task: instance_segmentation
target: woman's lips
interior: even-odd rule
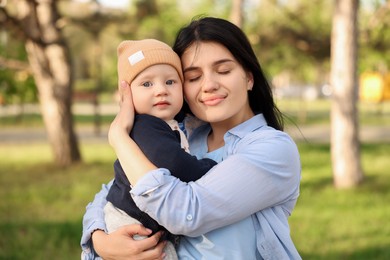
[[[202,103],[208,106],[215,106],[219,104],[223,101],[224,101],[225,97],[226,96],[217,95],[219,96],[213,96],[202,99]]]

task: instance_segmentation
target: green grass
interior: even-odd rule
[[[390,213],[389,203],[390,199],[390,164],[389,160],[390,144],[363,144],[362,149],[362,162],[365,173],[365,181],[361,186],[350,190],[337,190],[333,188],[330,162],[329,145],[319,145],[299,144],[302,161],[302,171],[301,194],[295,210],[290,220],[293,238],[301,254],[304,259],[390,259],[390,227],[389,223]]]
[[[105,182],[112,178],[112,164],[115,157],[109,145],[96,143],[81,143],[84,162],[67,168],[58,168],[53,165],[49,145],[34,143],[13,145],[0,144],[0,230],[0,259],[80,259],[79,242],[82,230],[82,219],[86,205]],[[299,251],[304,259],[390,259],[390,205],[390,163],[389,159],[390,149],[389,144],[363,144],[362,149],[362,161],[366,176],[365,181],[360,187],[350,190],[335,190],[332,185],[329,150],[329,144],[299,144],[302,162],[301,196],[290,220],[292,236]]]
[[[58,168],[52,165],[49,146],[45,144],[30,144],[26,145],[0,145],[0,195],[2,199],[0,203],[0,231],[2,235],[0,239],[0,259],[80,259],[80,251],[79,242],[82,229],[82,216],[85,211],[85,207],[102,185],[112,178],[112,164],[114,160],[114,153],[107,145],[101,144],[82,145],[82,153],[84,157],[84,163],[66,168]]]

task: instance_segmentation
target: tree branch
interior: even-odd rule
[[[5,58],[0,56],[0,68],[5,68],[15,70],[20,70],[25,71],[31,74],[32,72],[30,66],[27,62],[19,61],[21,60],[9,59]]]

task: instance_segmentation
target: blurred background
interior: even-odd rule
[[[297,143],[301,154],[302,168],[301,196],[290,220],[292,236],[303,259],[390,259],[390,116],[390,0],[293,0],[289,1],[273,0],[196,0],[192,1],[176,0],[57,0],[0,0],[0,195],[0,233],[0,259],[79,259],[82,217],[86,206],[101,186],[113,177],[112,165],[116,156],[107,143],[107,128],[118,110],[117,87],[116,47],[122,40],[133,39],[156,38],[172,45],[178,30],[197,16],[216,16],[230,20],[242,28],[247,35],[272,86],[277,104],[285,116],[286,130]]]

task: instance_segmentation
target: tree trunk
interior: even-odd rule
[[[333,90],[331,113],[331,144],[332,166],[334,183],[337,188],[346,188],[356,186],[363,180],[363,172],[361,168],[358,117],[357,104],[357,89],[358,85],[357,68],[357,29],[358,0],[335,0],[334,5],[331,52],[331,83]]]
[[[230,17],[230,21],[236,25],[241,28],[243,24],[243,4],[244,0],[233,0],[232,5],[232,7]]]
[[[77,139],[73,127],[73,122],[71,110],[72,76],[69,52],[58,26],[58,16],[55,1],[24,1],[20,0],[18,3],[19,18],[26,31],[27,39],[25,44],[29,60],[38,90],[42,114],[49,140],[51,146],[54,154],[54,159],[57,164],[61,166],[66,166],[81,160]]]

